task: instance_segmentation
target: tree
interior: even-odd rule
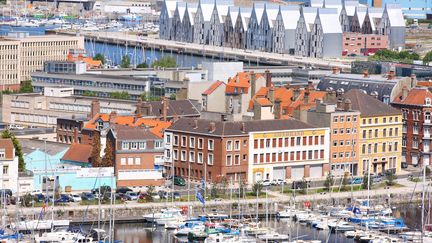
[[[99,132],[95,131],[94,132],[92,144],[92,148],[90,160],[93,167],[101,167],[102,165],[101,163],[100,150],[101,152],[100,136]]]
[[[102,166],[105,167],[109,167],[114,166],[114,158],[113,156],[114,152],[113,143],[112,139],[108,138],[106,144],[106,146],[104,150],[104,155],[102,159]]]
[[[142,93],[140,97],[142,101],[160,101],[161,99],[161,97],[155,96],[154,96],[149,92],[146,92]]]
[[[169,98],[171,100],[176,100],[176,98],[177,98],[175,94],[171,94]]]
[[[428,65],[429,65],[430,62],[432,62],[432,51],[430,51],[427,53],[426,54],[423,59],[423,64]]]
[[[31,82],[31,80],[29,80],[21,82],[20,89],[19,88],[19,93],[29,93],[33,92],[33,88]]]
[[[92,91],[84,91],[82,95],[84,96],[95,97],[97,96],[96,92]]]
[[[331,188],[334,183],[334,179],[332,175],[330,174],[332,173],[328,173],[325,181],[324,182],[324,186],[328,192],[329,191],[330,191]]]
[[[120,92],[117,91],[115,92],[110,93],[110,98],[119,99],[130,99],[130,94],[128,92],[124,91]]]
[[[252,191],[255,196],[260,195],[263,189],[263,186],[261,182],[255,182],[252,186]]]
[[[25,163],[23,155],[22,148],[18,140],[15,136],[15,135],[10,132],[9,130],[6,130],[2,132],[2,138],[10,138],[12,141],[15,151],[15,156],[19,157],[18,158],[18,167],[20,172],[26,171],[25,170]]]
[[[96,54],[94,58],[92,59],[101,61],[102,64],[105,64],[106,62],[105,56],[103,54],[99,53],[97,54]]]
[[[363,178],[362,185],[362,189],[368,189],[368,184],[369,178],[367,174],[365,174]],[[372,188],[373,184],[373,180],[371,180],[370,183],[369,187]]]
[[[149,186],[145,195],[146,201],[148,202],[152,202],[153,200],[153,196],[151,195],[153,195],[155,191],[155,187],[153,186]]]
[[[342,180],[342,190],[346,191],[344,190],[346,190],[346,186],[348,185],[348,175],[349,175],[348,173],[344,173]]]
[[[131,64],[131,62],[130,57],[128,55],[125,55],[124,57],[123,55],[120,65],[121,68],[129,68]]]
[[[224,197],[226,195],[228,184],[228,179],[224,176],[221,180],[221,191]]]
[[[392,170],[389,170],[386,175],[386,184],[389,186],[393,186],[395,183],[395,179],[396,181],[397,177],[393,172]]]
[[[145,62],[139,64],[135,67],[138,68],[148,68],[148,64]]]
[[[304,177],[303,178],[301,181],[297,182],[297,188],[301,189],[300,190],[301,195],[302,194],[306,194],[306,190],[308,186],[308,183]]]
[[[176,61],[173,57],[169,56],[165,56],[158,60],[153,62],[152,65],[153,68],[158,67],[168,68],[172,68],[177,67],[177,65]]]

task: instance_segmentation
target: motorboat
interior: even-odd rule
[[[94,242],[92,237],[88,236],[85,236],[84,234],[77,232],[71,232],[64,229],[60,229],[52,232],[46,232],[41,235],[42,236],[36,235],[35,238],[35,242],[38,243],[44,243],[48,242],[55,243],[73,243],[77,242],[84,243],[90,243]]]
[[[205,230],[205,226],[203,222],[201,221],[188,221],[181,225],[174,231],[174,235],[178,237],[185,236],[187,236],[194,228],[198,228],[202,230]]]
[[[184,220],[184,218],[182,214],[181,215],[181,210],[170,210],[161,214],[160,217],[156,218],[155,221],[157,225],[165,225],[168,223],[172,222],[176,222]]]
[[[184,223],[184,222],[179,220],[178,221],[174,221],[165,223],[165,229],[170,230],[174,230],[178,228],[180,228],[178,227]]]
[[[11,228],[21,233],[26,233],[28,234],[39,231],[43,231],[60,228],[65,228],[69,227],[70,221],[68,220],[30,220],[26,221],[21,221],[17,223],[13,223],[11,224]]]
[[[166,222],[171,221],[176,221],[174,220],[167,220],[169,219],[173,219],[173,216],[176,215],[181,215],[181,211],[180,209],[172,208],[168,208],[166,209],[162,209],[161,212],[157,213],[154,213],[143,215],[145,221],[152,223],[157,223],[157,220],[160,219],[159,222],[162,224],[160,225],[165,225]]]
[[[278,242],[285,241],[289,240],[289,236],[285,234],[280,234],[276,232],[271,232],[261,235],[258,236],[258,239],[265,242]]]
[[[279,218],[291,218],[292,216],[292,210],[288,207],[287,206],[284,210],[277,212],[276,216]]]
[[[352,225],[344,221],[337,221],[333,222],[330,222],[328,225],[331,230],[331,231],[336,232],[352,231],[356,229],[355,228],[354,225]]]
[[[360,239],[361,237],[366,235],[366,232],[361,230],[355,230],[353,231],[347,231],[344,233],[345,237],[349,238],[353,238]]]

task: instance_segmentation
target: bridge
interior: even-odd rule
[[[92,10],[94,6],[95,2],[95,0],[30,0],[30,3],[33,4],[33,2],[51,2],[55,3],[57,9],[60,6],[58,5],[62,2],[65,3],[74,3],[83,4],[84,9],[88,11],[88,10]]]
[[[345,72],[350,72],[351,68],[351,61],[336,58],[330,59],[313,58],[296,56],[285,54],[272,53],[252,50],[248,50],[198,44],[192,43],[186,43],[140,36],[127,34],[120,32],[92,32],[80,31],[81,32],[72,31],[58,30],[54,32],[58,34],[75,35],[78,33],[88,41],[118,45],[123,45],[131,47],[141,47],[147,49],[151,49],[182,54],[190,54],[198,56],[215,57],[231,60],[236,60],[255,63],[273,65],[294,65],[304,67],[308,67],[320,69],[329,69],[336,67]]]

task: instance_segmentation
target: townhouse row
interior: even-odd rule
[[[160,21],[160,38],[169,40],[228,47],[314,57],[334,57],[341,56],[343,51],[343,34],[347,32],[356,32],[364,34],[386,35],[389,40],[389,47],[393,49],[403,48],[405,44],[405,22],[401,10],[398,5],[388,4],[383,8],[369,8],[362,5],[357,1],[329,0],[324,1],[311,7],[287,6],[259,3],[254,3],[252,8],[235,7],[232,1],[201,1],[197,4],[166,0],[161,8]]]

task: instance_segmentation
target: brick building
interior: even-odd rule
[[[402,138],[402,162],[412,165],[424,164],[429,165],[430,163],[431,149],[431,139],[430,130],[432,126],[431,118],[432,108],[432,93],[426,88],[415,88],[409,91],[406,87],[404,87],[401,94],[391,103],[393,107],[401,110],[403,119]]]
[[[378,50],[385,49],[389,48],[388,36],[375,34],[365,34],[350,32],[343,33],[342,50],[342,54],[345,55],[353,54],[358,55],[367,55],[370,53],[374,53]]]

